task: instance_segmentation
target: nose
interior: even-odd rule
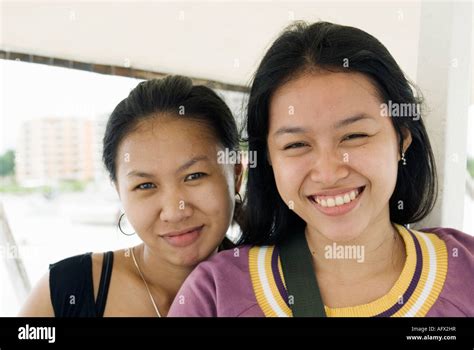
[[[349,174],[348,155],[331,150],[326,150],[314,155],[314,160],[312,165],[310,177],[312,181],[320,183],[325,186],[333,186],[340,180],[346,178]]]
[[[182,221],[192,216],[193,212],[192,205],[185,200],[184,196],[177,191],[168,191],[163,196],[161,200],[162,201],[162,205],[160,213],[160,218],[163,222],[172,223],[177,223]]]

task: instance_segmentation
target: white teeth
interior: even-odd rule
[[[344,203],[348,203],[352,200],[351,199],[349,194],[345,194],[344,197]]]
[[[313,197],[314,201],[320,205],[324,207],[331,207],[340,206],[348,203],[358,197],[359,193],[358,189],[356,189],[342,195],[338,195],[333,197],[324,197],[326,198]]]

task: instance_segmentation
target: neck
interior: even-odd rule
[[[403,240],[388,218],[373,223],[355,239],[342,243],[335,242],[329,239],[318,231],[309,227],[306,228],[306,235],[309,247],[313,255],[313,262],[317,276],[323,276],[328,277],[339,284],[349,284],[358,283],[372,279],[385,276],[389,273],[394,274],[400,273],[403,267],[405,259],[405,249]],[[328,257],[328,251],[333,255]],[[348,252],[352,256],[347,256]]]
[[[137,246],[134,251],[141,271],[144,276],[151,291],[156,297],[155,299],[159,307],[160,313],[164,316],[166,315],[179,289],[194,267],[182,266],[174,265],[163,259],[151,249],[142,243],[141,245]]]

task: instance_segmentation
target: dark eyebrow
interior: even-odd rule
[[[198,156],[191,159],[178,168],[177,173],[187,169],[189,168],[196,163],[200,161],[209,161],[209,159],[207,156],[203,155],[202,156]]]
[[[155,177],[151,174],[145,172],[134,170],[131,171],[126,174],[130,177],[133,176],[145,178],[151,178]]]
[[[363,114],[359,114],[359,115],[354,116],[337,122],[334,126],[335,129],[338,129],[354,123],[358,121],[367,119],[372,120],[374,119],[372,118],[367,115]]]
[[[207,161],[210,159],[206,156],[204,155],[202,156],[194,157],[179,167],[176,173],[180,172],[189,168],[196,163],[200,161]],[[130,177],[133,176],[145,178],[154,178],[154,175],[144,172],[136,170],[129,171],[126,175]]]
[[[283,134],[289,133],[290,134],[303,133],[307,132],[307,129],[300,127],[282,127],[276,131],[273,135],[274,137],[279,136]]]

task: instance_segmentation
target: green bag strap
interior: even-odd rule
[[[283,273],[288,293],[291,308],[294,317],[324,317],[326,316],[319,289],[312,265],[312,256],[306,240],[303,228],[292,234],[278,245]]]

